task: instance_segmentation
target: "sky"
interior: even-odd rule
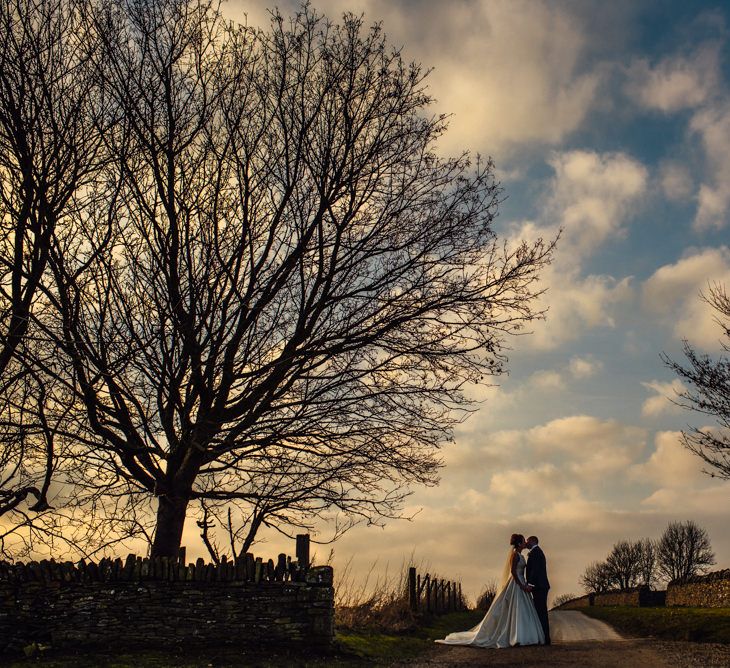
[[[722,2],[590,0],[321,0],[312,6],[335,21],[346,11],[365,14],[366,23],[380,21],[391,44],[402,47],[405,58],[434,69],[429,78],[435,111],[451,113],[450,128],[437,149],[445,155],[468,151],[493,157],[506,197],[495,225],[500,235],[511,240],[562,235],[552,266],[542,276],[548,317],[527,335],[510,340],[509,373],[493,387],[469,390],[483,404],[444,448],[445,467],[438,487],[415,490],[406,507],[415,519],[353,529],[334,545],[335,568],[350,560],[353,573],[396,571],[410,558],[447,578],[458,578],[472,597],[501,571],[511,532],[538,535],[547,559],[553,594],[581,593],[577,578],[589,562],[604,558],[616,540],[659,536],[669,521],[691,519],[708,530],[720,568],[730,566],[730,484],[703,474],[701,461],[680,446],[680,429],[706,422],[667,400],[683,387],[659,357],[662,351],[681,361],[683,337],[704,352],[718,354],[721,331],[698,294],[715,280],[730,285],[730,8]],[[269,0],[232,0],[223,7],[230,19],[266,26]],[[257,555],[291,547],[273,536],[256,549]],[[291,14],[299,3],[280,1],[281,13]]]

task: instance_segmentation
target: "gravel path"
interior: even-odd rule
[[[530,667],[569,666],[620,668],[716,668],[730,666],[730,646],[684,642],[673,642],[648,639],[624,638],[608,625],[583,615],[577,611],[555,611],[550,613],[552,643],[551,647],[539,646],[518,647],[499,650],[440,645],[435,645],[429,656],[411,662],[394,664],[400,666],[418,667],[455,666],[519,666]]]
[[[566,642],[600,641],[618,641],[623,639],[616,630],[604,622],[587,616],[578,611],[553,611],[549,613],[551,636],[552,640],[557,643]]]

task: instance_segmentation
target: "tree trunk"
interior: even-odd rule
[[[184,497],[163,495],[159,497],[156,528],[151,555],[153,557],[164,556],[176,558],[181,544],[182,534],[185,521],[188,499]]]

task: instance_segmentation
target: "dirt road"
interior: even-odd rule
[[[436,645],[427,658],[400,665],[413,667],[462,666],[519,666],[530,667],[569,666],[619,668],[654,668],[725,667],[730,666],[730,646],[624,638],[611,627],[603,622],[588,617],[576,611],[552,611],[550,616],[552,643],[551,647],[539,646],[518,647],[498,650],[440,645]]]
[[[624,639],[612,627],[602,621],[590,618],[577,611],[553,611],[549,613],[551,636],[555,643],[568,642],[601,641],[618,641]]]

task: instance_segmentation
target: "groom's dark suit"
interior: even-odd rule
[[[544,632],[546,644],[550,644],[550,637],[547,604],[548,593],[550,586],[547,575],[546,562],[545,555],[537,544],[529,552],[527,560],[526,573],[528,583],[534,585],[532,594],[536,610]]]

